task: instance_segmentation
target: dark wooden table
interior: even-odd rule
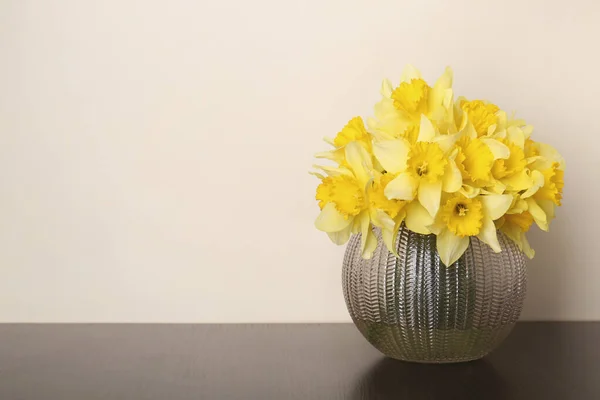
[[[244,399],[278,400],[287,399],[313,400],[356,399],[571,399],[575,400],[600,399],[600,323],[519,323],[512,334],[498,350],[483,360],[463,364],[441,365],[425,365],[405,363],[385,358],[370,346],[351,324],[300,325],[171,325],[91,324],[79,325],[0,325],[0,400],[70,400],[127,399],[177,400]]]

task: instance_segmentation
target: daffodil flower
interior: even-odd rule
[[[517,192],[530,189],[536,177],[532,177],[530,168],[528,166],[539,158],[531,154],[531,149],[529,137],[533,128],[517,120],[507,120],[505,112],[500,112],[498,126],[491,136],[493,138],[505,145],[509,149],[508,157],[495,160],[491,170],[492,175],[497,183],[501,185],[504,190],[513,191]],[[526,144],[530,147],[526,149]]]
[[[342,166],[348,167],[345,158],[345,146],[352,142],[357,142],[362,145],[369,154],[372,152],[371,147],[371,135],[366,131],[362,117],[354,117],[348,122],[336,136],[332,139],[325,137],[324,141],[334,147],[334,150],[318,153],[314,156],[317,158],[323,158],[332,160]]]
[[[512,204],[512,196],[507,194],[503,195],[493,194],[482,195],[472,198],[468,198],[457,193],[446,200],[430,230],[437,235],[437,249],[441,260],[447,267],[458,260],[467,248],[471,236],[475,236],[491,247],[494,252],[500,252],[501,248],[498,241],[496,228],[494,221],[502,217]]]
[[[477,100],[469,101],[463,98],[459,98],[456,104],[458,106],[459,114],[463,114],[463,121],[467,119],[472,123],[478,137],[487,136],[490,132],[494,130],[498,121],[498,112],[500,111],[499,107],[491,103],[481,100]]]
[[[455,133],[456,129],[453,119],[452,107],[453,93],[452,89],[453,73],[448,66],[442,75],[437,81],[433,87],[429,87],[422,78],[421,73],[415,68],[409,65],[404,70],[401,77],[399,86],[395,88],[389,80],[384,80],[381,89],[382,100],[375,107],[375,117],[367,119],[367,125],[377,140],[389,140],[403,137],[413,144],[418,130],[422,114],[442,125],[450,133]]]
[[[385,194],[388,198],[412,202],[417,197],[420,206],[426,210],[430,218],[435,217],[439,208],[442,190],[443,188],[449,192],[457,191],[461,186],[461,175],[452,159],[448,160],[444,148],[448,151],[452,148],[446,142],[453,139],[450,135],[436,136],[435,128],[426,116],[422,115],[417,142],[412,146],[404,139],[375,142],[373,149],[376,158],[387,172],[396,176],[385,188]],[[411,207],[419,214],[423,214],[419,207],[415,205]]]
[[[530,188],[521,194],[521,198],[525,199],[528,205],[528,210],[536,223],[542,230],[548,231],[550,223],[555,216],[555,207],[560,206],[562,198],[562,193],[564,185],[564,159],[551,156],[555,161],[542,156],[542,158],[536,161],[532,167],[533,169],[531,173],[533,183]]]
[[[401,77],[400,85],[389,94],[393,102],[403,119],[419,124],[421,116],[424,115],[433,120],[437,121],[443,118],[450,108],[453,96],[452,86],[453,80],[453,72],[448,66],[442,75],[437,81],[433,87],[429,87],[422,77],[420,71],[410,65],[405,68]]]
[[[473,125],[467,118],[456,142],[457,153],[455,160],[457,166],[461,173],[464,184],[473,187],[486,187],[487,189],[499,194],[504,191],[505,186],[495,180],[492,171],[495,161],[510,158],[510,149],[503,143],[496,139],[488,137],[479,137]]]
[[[364,258],[370,258],[377,245],[377,240],[372,231],[372,225],[382,228],[385,244],[393,251],[393,240],[395,232],[404,217],[403,202],[386,198],[383,194],[383,190],[390,178],[374,170],[369,153],[358,142],[350,142],[345,147],[345,159],[349,167],[331,167],[319,166],[328,176],[319,175],[322,181],[317,190],[316,198],[322,211],[315,222],[317,229],[326,232],[335,244],[345,244],[352,233],[362,233],[361,250]]]
[[[411,126],[411,122],[405,119],[402,114],[397,110],[391,97],[393,89],[392,83],[387,78],[382,82],[381,91],[382,99],[375,105],[374,110],[375,116],[367,119],[367,125],[371,133],[379,140],[388,140],[398,138]]]
[[[532,214],[528,210],[528,203],[518,195],[514,199],[512,205],[506,213],[506,214],[496,221],[496,227],[504,233],[511,239],[528,258],[533,258],[535,254],[528,241],[526,235],[534,221]]]

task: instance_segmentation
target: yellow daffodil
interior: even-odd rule
[[[498,112],[498,124],[491,135],[491,137],[504,144],[509,150],[509,156],[504,159],[499,159],[495,161],[491,171],[497,185],[502,185],[503,190],[512,191],[516,192],[530,189],[534,182],[536,177],[531,175],[532,172],[528,165],[537,160],[537,150],[531,147],[529,136],[533,128],[527,125],[523,121],[517,120],[508,120],[504,112]]]
[[[431,122],[423,115],[420,124],[419,134],[416,143],[412,145],[403,138],[385,141],[375,142],[373,149],[376,158],[384,169],[396,177],[385,187],[385,194],[388,198],[407,201],[411,201],[417,198],[419,203],[428,213],[431,218],[435,217],[439,208],[442,189],[451,192],[457,191],[461,186],[461,176],[453,160],[448,160],[446,153],[449,147],[447,142],[453,139],[447,135],[441,136],[436,134],[435,129]],[[421,228],[416,230],[423,231],[421,223]]]
[[[512,195],[488,194],[470,198],[457,194],[448,198],[443,205],[436,219],[435,224],[430,227],[431,231],[437,235],[437,249],[443,264],[449,266],[458,260],[470,243],[469,237],[475,236],[491,247],[493,251],[500,252],[501,248],[497,236],[496,228],[494,221],[502,217],[512,204]]]
[[[492,176],[499,181],[509,190],[519,191],[527,189],[530,185],[526,168],[527,162],[523,148],[512,142],[507,139],[504,139],[500,141],[505,144],[509,150],[509,157],[505,159],[499,159],[495,160],[491,170]]]
[[[349,143],[358,142],[370,154],[372,153],[371,146],[371,135],[366,131],[362,117],[353,117],[333,139],[328,138],[324,138],[324,140],[335,148],[334,150],[315,154],[315,157],[320,158],[324,158],[332,160],[343,166],[348,167],[348,165],[345,160],[345,148]]]
[[[529,158],[533,158],[534,157],[539,156],[539,151],[537,148],[536,144],[533,140],[529,139],[526,139],[524,143],[524,153],[525,157]]]
[[[497,113],[501,110],[495,105],[486,101],[478,100],[469,101],[465,99],[460,99],[459,104],[461,110],[473,125],[478,137],[484,136],[488,135],[490,128],[494,128],[498,121]]]
[[[427,114],[429,105],[429,93],[431,89],[425,81],[418,75],[403,82],[392,92],[391,96],[394,105],[406,118],[414,120],[417,124],[422,114]]]
[[[504,111],[501,110],[496,113],[496,123],[492,125],[488,128],[488,136],[499,138],[506,138],[520,147],[524,149],[524,143],[530,136],[533,130],[533,127],[520,119],[509,118]]]
[[[396,254],[396,250],[394,246],[395,238],[401,223],[405,220],[406,214],[406,202],[400,200],[390,199],[384,195],[385,188],[394,177],[390,174],[379,174],[374,180],[368,191],[369,197],[371,219],[375,225],[382,229],[382,236],[384,243],[391,252]]]
[[[368,125],[373,134],[380,140],[388,140],[398,138],[405,138],[411,143],[415,143],[422,114],[438,122],[443,132],[455,133],[456,130],[453,123],[452,102],[453,96],[452,85],[453,75],[452,70],[448,67],[432,88],[422,78],[421,74],[415,67],[409,66],[402,73],[400,85],[394,89],[389,80],[384,80],[381,90],[382,99],[375,107],[375,118],[368,118]]]
[[[441,120],[451,108],[453,93],[452,89],[453,73],[451,69],[447,67],[442,75],[432,88],[423,79],[420,72],[412,66],[408,66],[402,74],[400,85],[393,90],[390,96],[393,101],[394,106],[398,109],[404,118],[418,124],[421,120],[421,116],[424,115],[435,121]]]
[[[327,176],[318,175],[321,179],[321,184],[317,187],[316,198],[319,202],[321,212],[315,223],[316,228],[326,232],[335,244],[345,244],[352,233],[362,233],[361,247],[364,258],[370,258],[377,244],[376,238],[372,231],[372,225],[382,228],[387,245],[391,248],[395,231],[404,217],[403,208],[404,202],[386,198],[383,193],[390,177],[379,173],[373,169],[370,155],[360,144],[355,141],[348,143],[345,147],[345,157],[348,167],[317,167],[326,172]]]
[[[519,197],[521,196],[516,196],[511,207],[506,214],[496,221],[496,227],[508,236],[507,237],[517,244],[519,248],[527,257],[531,258],[535,255],[535,251],[531,247],[527,239],[526,234],[532,225],[534,220],[532,215],[528,210],[528,203]]]
[[[470,182],[474,186],[487,186],[491,184],[492,174],[492,167],[494,163],[494,155],[487,145],[480,138],[471,139],[464,135],[457,143],[458,150],[457,159],[457,164],[464,180]]]
[[[464,183],[469,186],[476,187],[496,187],[501,193],[505,188],[497,182],[493,175],[493,167],[496,162],[510,158],[510,149],[503,143],[495,138],[485,137],[478,137],[475,127],[467,120],[459,138],[456,142],[457,155],[455,161],[461,173]]]
[[[555,207],[560,206],[562,198],[562,193],[564,185],[564,171],[561,167],[561,163],[557,161],[551,162],[546,159],[536,161],[535,166],[542,170],[532,170],[535,181],[531,188],[524,192],[521,197],[526,199],[528,205],[528,209],[537,225],[543,230],[547,232],[550,223],[555,216]]]
[[[316,198],[322,210],[315,222],[317,229],[327,232],[334,243],[339,244],[345,243],[352,232],[361,232],[362,236],[361,249],[365,258],[372,254],[376,246],[376,240],[371,230],[371,224],[367,188],[372,178],[370,156],[362,146],[356,142],[350,142],[345,147],[345,159],[349,168],[341,167],[337,168],[321,167],[329,176],[323,178],[317,190]]]
[[[383,98],[374,106],[374,112],[375,116],[367,119],[367,124],[372,134],[378,139],[382,140],[398,138],[412,125],[408,122],[396,108],[391,98],[391,94],[393,90],[392,83],[387,79],[383,81],[380,92]]]

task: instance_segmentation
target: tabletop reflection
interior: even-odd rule
[[[489,362],[481,360],[466,363],[450,364],[420,364],[404,362],[388,358],[384,358],[371,367],[359,380],[352,394],[352,399],[403,399],[418,400],[425,399],[429,400],[436,399],[484,399],[489,400],[506,399],[509,393],[505,382]]]

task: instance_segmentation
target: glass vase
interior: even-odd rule
[[[526,266],[524,256],[514,243],[499,231],[498,238],[503,252],[494,253],[491,248],[475,237],[471,237],[469,247],[460,259],[450,266],[444,266],[436,250],[436,236],[415,233],[401,225],[395,244],[399,258],[389,252],[383,243],[380,231],[375,229],[378,245],[371,259],[362,259],[360,247],[360,235],[354,235],[348,243],[343,264],[343,291],[347,307],[354,323],[365,338],[376,348],[387,356],[406,361],[429,363],[445,363],[469,361],[481,358],[498,346],[510,332],[519,317],[526,292]]]

